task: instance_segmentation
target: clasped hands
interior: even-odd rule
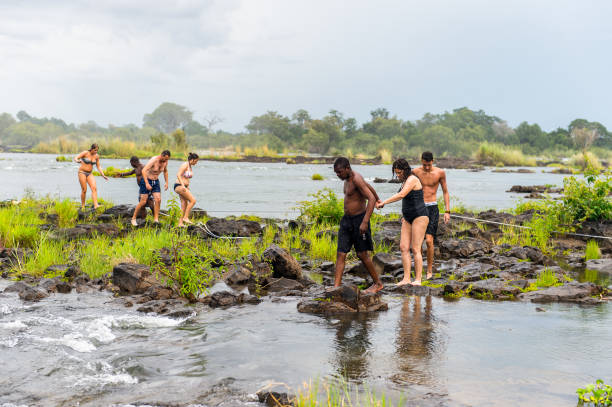
[[[378,200],[375,205],[376,208],[378,209],[382,209],[385,205],[381,200]]]

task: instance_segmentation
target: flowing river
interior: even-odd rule
[[[464,298],[456,302],[433,297],[384,296],[390,310],[366,316],[320,317],[296,312],[297,298],[289,297],[226,309],[204,310],[182,320],[139,313],[118,303],[108,292],[55,294],[36,303],[24,303],[13,293],[0,294],[0,407],[31,406],[257,406],[255,391],[270,383],[283,382],[295,390],[308,380],[341,375],[353,383],[365,385],[396,400],[402,397],[415,406],[576,406],[575,389],[598,379],[612,380],[612,315],[610,303],[586,307],[577,305],[482,301]],[[196,167],[192,187],[201,207],[220,217],[230,213],[297,215],[290,209],[309,194],[327,186],[341,193],[341,185],[330,166],[201,162]],[[54,155],[0,154],[0,199],[19,198],[27,191],[74,199],[79,197],[75,163],[56,163]],[[562,184],[562,176],[543,173],[538,168],[534,174],[505,174],[448,170],[450,193],[467,206],[502,208],[512,206],[520,196],[504,192],[513,185]],[[101,197],[117,203],[134,203],[137,193],[134,179],[112,179],[107,182],[97,178]],[[356,166],[367,179],[390,176],[390,166]],[[375,184],[382,197],[395,191],[397,184]],[[127,160],[102,160],[103,166],[125,167]],[[170,162],[171,184],[179,163]],[[314,172],[327,177],[319,182],[309,179]],[[12,282],[0,279],[0,292]]]
[[[309,199],[308,195],[326,187],[342,195],[342,181],[335,176],[331,165],[270,163],[245,163],[206,161],[202,160],[195,167],[190,189],[198,201],[197,206],[207,210],[211,215],[248,214],[288,218],[297,216],[295,208],[298,201]],[[71,162],[55,162],[56,155],[3,153],[0,157],[0,177],[2,184],[0,199],[20,198],[27,192],[43,195],[78,200],[81,194],[77,178],[78,164]],[[547,173],[551,168],[534,168],[535,173],[493,173],[490,168],[480,172],[447,169],[448,184],[453,203],[458,202],[472,208],[511,208],[524,195],[505,192],[515,185],[550,185],[562,186],[563,175]],[[117,204],[133,204],[137,203],[138,189],[134,178],[105,180],[97,176],[98,196]],[[353,167],[370,182],[376,177],[391,178],[391,165],[357,166]],[[163,201],[174,195],[170,190],[181,162],[169,161],[169,191],[162,194]],[[380,183],[374,185],[380,196],[385,197],[397,192],[398,184]],[[129,168],[128,160],[101,159],[102,167]],[[323,175],[325,179],[321,181],[314,181],[310,178],[316,173]],[[388,206],[384,211],[399,211],[399,204]]]

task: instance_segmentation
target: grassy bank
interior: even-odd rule
[[[493,143],[482,143],[474,154],[473,158],[480,164],[496,166],[536,166],[536,161],[535,157],[527,156],[519,149]]]

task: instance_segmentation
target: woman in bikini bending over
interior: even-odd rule
[[[189,219],[189,215],[196,202],[195,198],[189,189],[190,180],[193,176],[192,167],[197,164],[199,157],[196,153],[189,153],[187,162],[183,163],[179,168],[177,175],[177,180],[173,188],[175,192],[179,195],[181,202],[181,217],[177,226],[181,227],[185,226],[184,223],[192,223]]]
[[[83,151],[74,158],[74,161],[81,164],[78,171],[78,178],[81,188],[81,210],[84,210],[86,199],[87,185],[89,184],[91,192],[94,209],[98,209],[97,194],[97,188],[95,178],[92,173],[94,162],[99,172],[105,180],[108,180],[100,166],[98,151],[98,145],[94,143],[89,150]]]
[[[392,169],[394,176],[396,176],[403,182],[401,188],[397,193],[386,200],[376,204],[377,208],[383,208],[385,204],[402,200],[402,223],[400,243],[400,248],[404,272],[404,278],[396,285],[404,285],[408,284],[417,285],[421,285],[423,261],[422,254],[422,245],[429,220],[427,211],[424,202],[422,185],[418,177],[412,174],[411,167],[405,159],[401,158],[393,163]],[[410,251],[411,249],[414,257],[415,273],[415,280],[411,283],[410,277],[411,263]]]

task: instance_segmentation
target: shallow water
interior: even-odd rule
[[[0,294],[0,403],[34,406],[82,406],[196,404],[251,405],[256,390],[271,382],[283,382],[295,389],[311,378],[341,375],[356,383],[364,383],[396,399],[402,393],[410,400],[419,400],[419,405],[514,406],[518,405],[571,406],[576,404],[575,389],[598,378],[610,379],[612,361],[609,345],[612,334],[612,315],[608,304],[588,308],[562,304],[540,305],[547,312],[536,312],[534,304],[515,302],[485,302],[467,299],[451,302],[436,298],[387,297],[389,311],[363,317],[327,318],[297,313],[295,298],[221,310],[207,310],[183,320],[140,314],[132,308],[124,308],[104,293],[56,295],[34,304],[24,304],[13,294]],[[1,280],[0,289],[9,283]]]
[[[282,163],[241,163],[200,161],[194,169],[191,190],[198,201],[197,205],[217,216],[229,214],[255,214],[274,217],[296,217],[294,208],[298,201],[309,199],[308,195],[326,187],[330,188],[338,194],[342,195],[342,183],[335,175],[331,166],[311,164],[289,165]],[[78,164],[74,163],[59,163],[54,160],[57,155],[2,153],[0,157],[0,177],[2,184],[0,199],[21,198],[25,191],[32,191],[38,195],[49,195],[80,200],[80,189],[77,179]],[[539,185],[543,184],[562,185],[563,175],[542,173],[551,169],[536,168],[534,174],[494,173],[490,169],[480,172],[451,169],[447,170],[449,190],[453,200],[474,208],[511,208],[524,194],[506,193],[514,185]],[[138,189],[134,178],[104,180],[100,177],[96,177],[100,197],[116,204],[137,203]],[[354,166],[370,183],[375,177],[390,178],[391,170],[389,165]],[[396,192],[398,184],[373,184],[383,199]],[[128,168],[128,160],[101,159],[102,167]],[[173,185],[180,162],[169,161],[169,184]],[[311,175],[318,172],[326,178],[322,181],[312,181]],[[387,206],[383,211],[400,211],[399,204]],[[169,191],[162,194],[164,202],[175,193]]]

